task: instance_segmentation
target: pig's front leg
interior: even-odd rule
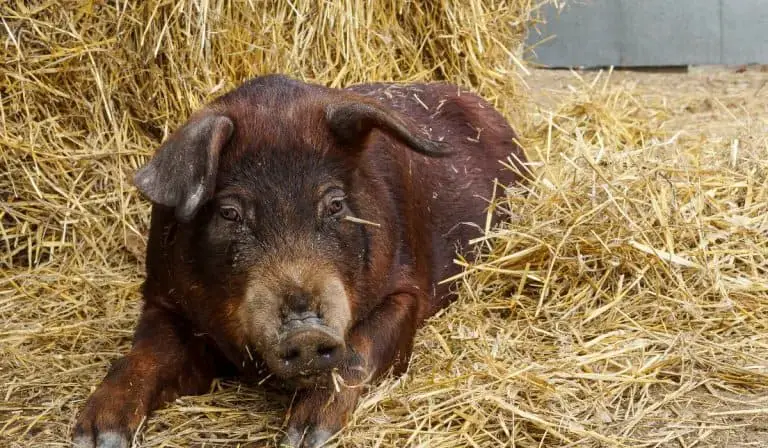
[[[148,303],[142,312],[135,334],[132,348],[128,354],[114,363],[101,384],[89,398],[77,421],[74,430],[74,445],[79,448],[127,448],[141,421],[153,410],[181,395],[199,394],[206,391],[217,372],[217,366],[221,366],[218,353],[201,337],[196,336],[188,329],[182,327],[174,316],[154,305]]]
[[[364,385],[392,368],[395,373],[402,373],[406,368],[411,353],[415,331],[419,296],[408,293],[402,293],[387,297],[377,309],[366,319],[353,328],[347,349],[349,355],[338,371],[344,382],[338,384],[338,392],[333,386],[301,390],[291,412],[287,433],[280,443],[280,447],[295,447],[312,448],[321,446],[334,434],[343,427],[356,406]]]

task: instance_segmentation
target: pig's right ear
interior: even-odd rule
[[[133,183],[145,196],[155,203],[175,208],[175,216],[179,221],[188,222],[193,218],[201,206],[210,198],[214,191],[220,153],[232,134],[235,125],[229,118],[221,115],[206,115],[190,121],[172,135],[159,149],[153,158],[134,175]]]

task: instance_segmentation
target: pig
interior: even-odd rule
[[[442,280],[461,272],[453,257],[485,228],[488,204],[497,186],[523,186],[527,177],[525,155],[512,128],[501,114],[479,96],[448,82],[356,84],[340,90],[278,74],[258,76],[208,103],[173,133],[132,179],[137,190],[152,203],[141,311],[129,353],[114,363],[79,414],[72,435],[76,447],[127,447],[144,417],[178,396],[207,393],[214,378],[233,376],[247,382],[267,378],[294,396],[285,433],[276,435],[283,447],[320,447],[344,427],[363,390],[384,375],[401,375],[408,366],[416,331],[424,321],[453,300],[457,291]]]

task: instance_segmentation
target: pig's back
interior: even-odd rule
[[[450,297],[447,285],[436,285],[440,281],[461,271],[453,262],[457,248],[466,249],[468,241],[481,235],[481,229],[485,227],[488,202],[493,195],[494,179],[498,179],[502,186],[510,185],[519,180],[514,172],[502,166],[501,161],[525,161],[523,152],[516,143],[516,135],[503,116],[488,103],[476,95],[449,84],[430,84],[372,84],[353,86],[350,90],[375,98],[407,117],[431,139],[441,141],[454,153],[450,157],[430,158],[408,150],[400,144],[394,152],[385,148],[392,140],[374,142],[375,147],[366,156],[371,158],[371,163],[388,166],[388,172],[396,173],[390,181],[396,193],[399,211],[406,227],[402,240],[417,278],[423,279],[423,287],[432,293],[433,299],[428,315],[440,308]],[[504,194],[503,189],[497,189],[497,195]]]

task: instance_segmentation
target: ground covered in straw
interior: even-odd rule
[[[526,197],[500,190],[494,206],[511,215],[511,222],[476,243],[483,255],[457,282],[462,298],[420,331],[409,373],[387,380],[364,397],[346,432],[336,440],[340,446],[494,447],[498,446],[757,447],[768,443],[768,74],[755,69],[744,73],[699,70],[686,74],[527,72],[490,38],[531,8],[527,2],[509,2],[508,10],[461,9],[446,1],[440,11],[415,9],[410,1],[389,10],[357,14],[359,24],[331,20],[333,30],[294,25],[315,2],[295,1],[257,15],[247,8],[223,19],[216,2],[189,3],[153,0],[138,6],[96,6],[54,11],[47,2],[2,10],[4,36],[0,120],[0,367],[0,446],[65,446],[76,412],[113,360],[127,350],[138,309],[148,206],[138,199],[125,180],[164,135],[201,101],[249,74],[275,69],[339,85],[363,79],[446,78],[475,86],[498,103],[522,133],[539,175]],[[277,438],[287,400],[241,384],[215,383],[211,395],[182,398],[147,420],[136,446],[260,446]],[[368,22],[374,14],[401,32],[390,35]],[[351,17],[359,11],[321,11],[329,17]],[[329,35],[358,36],[366,39],[330,40]],[[435,28],[426,32],[418,25],[429,19]]]

